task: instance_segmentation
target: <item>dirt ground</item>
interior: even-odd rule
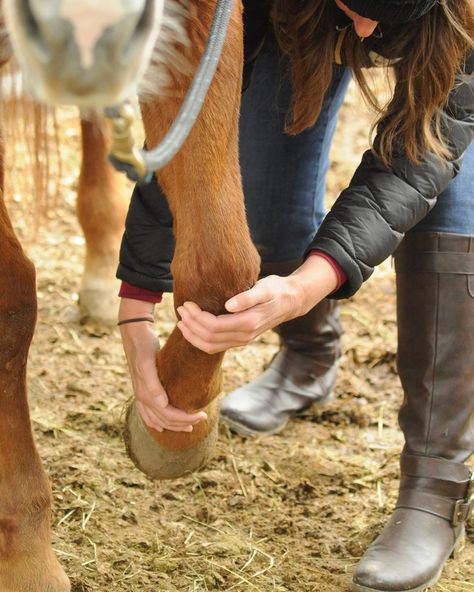
[[[357,296],[341,305],[345,332],[340,372],[333,401],[292,422],[282,434],[265,438],[237,438],[222,427],[216,458],[205,470],[177,482],[151,483],[127,459],[121,438],[122,410],[131,392],[118,332],[78,323],[76,303],[85,245],[73,213],[79,153],[77,121],[72,111],[61,113],[62,149],[65,163],[61,178],[61,198],[42,225],[36,241],[29,243],[28,251],[38,267],[39,321],[30,357],[29,380],[32,421],[39,450],[52,482],[54,501],[54,547],[71,578],[74,592],[117,591],[201,592],[219,590],[245,592],[338,592],[347,590],[353,568],[390,513],[396,498],[398,456],[402,441],[395,416],[402,397],[395,369],[396,337],[394,283],[390,262],[385,263]],[[329,175],[328,200],[333,199],[349,179],[367,142],[368,117],[352,90],[342,112]],[[228,353],[225,363],[225,393],[258,375],[277,349],[276,337],[270,332],[249,347]],[[457,562],[449,561],[442,579],[434,589],[441,592],[474,591],[474,526],[471,522],[466,549]],[[10,196],[12,214],[21,235],[31,235],[32,218],[21,204],[27,199],[19,193]],[[165,339],[175,323],[169,299],[158,308],[156,329]]]

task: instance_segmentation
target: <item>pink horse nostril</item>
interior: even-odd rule
[[[123,17],[123,10],[119,9],[118,5],[111,5],[100,6],[99,2],[94,9],[87,11],[75,0],[63,0],[60,16],[72,24],[75,35],[75,40],[79,50],[82,65],[87,68],[93,64],[94,58],[94,48],[107,29],[118,23]]]

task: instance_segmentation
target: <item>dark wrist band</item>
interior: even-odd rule
[[[116,324],[119,326],[127,324],[142,322],[145,322],[154,323],[154,318],[152,317],[139,317],[137,318],[133,318],[120,321]]]

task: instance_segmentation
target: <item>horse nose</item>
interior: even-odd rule
[[[97,0],[58,0],[54,3],[49,0],[19,0],[25,2],[25,14],[28,20],[30,39],[34,41],[41,52],[44,61],[55,58],[62,53],[70,55],[74,49],[83,69],[91,68],[95,61],[96,49],[100,47],[108,57],[125,59],[129,49],[136,39],[149,31],[153,22],[153,0],[110,0],[98,2]]]

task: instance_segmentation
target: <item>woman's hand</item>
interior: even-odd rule
[[[124,350],[127,360],[139,412],[145,424],[151,428],[161,432],[165,430],[191,432],[195,424],[208,418],[204,412],[189,414],[170,405],[165,391],[159,379],[156,367],[156,354],[159,349],[159,341],[150,322],[139,322],[121,325],[120,327]],[[150,316],[153,317],[154,305],[148,303],[130,299],[122,298],[119,315],[120,320]]]
[[[246,345],[264,332],[286,321],[306,313],[322,299],[336,289],[338,278],[332,266],[323,257],[311,256],[289,277],[269,276],[257,282],[253,288],[230,299],[225,305],[227,310],[231,313],[217,316],[204,311],[195,303],[187,302],[177,310],[182,320],[177,324],[184,337],[193,345],[206,353],[213,354],[235,347]]]

